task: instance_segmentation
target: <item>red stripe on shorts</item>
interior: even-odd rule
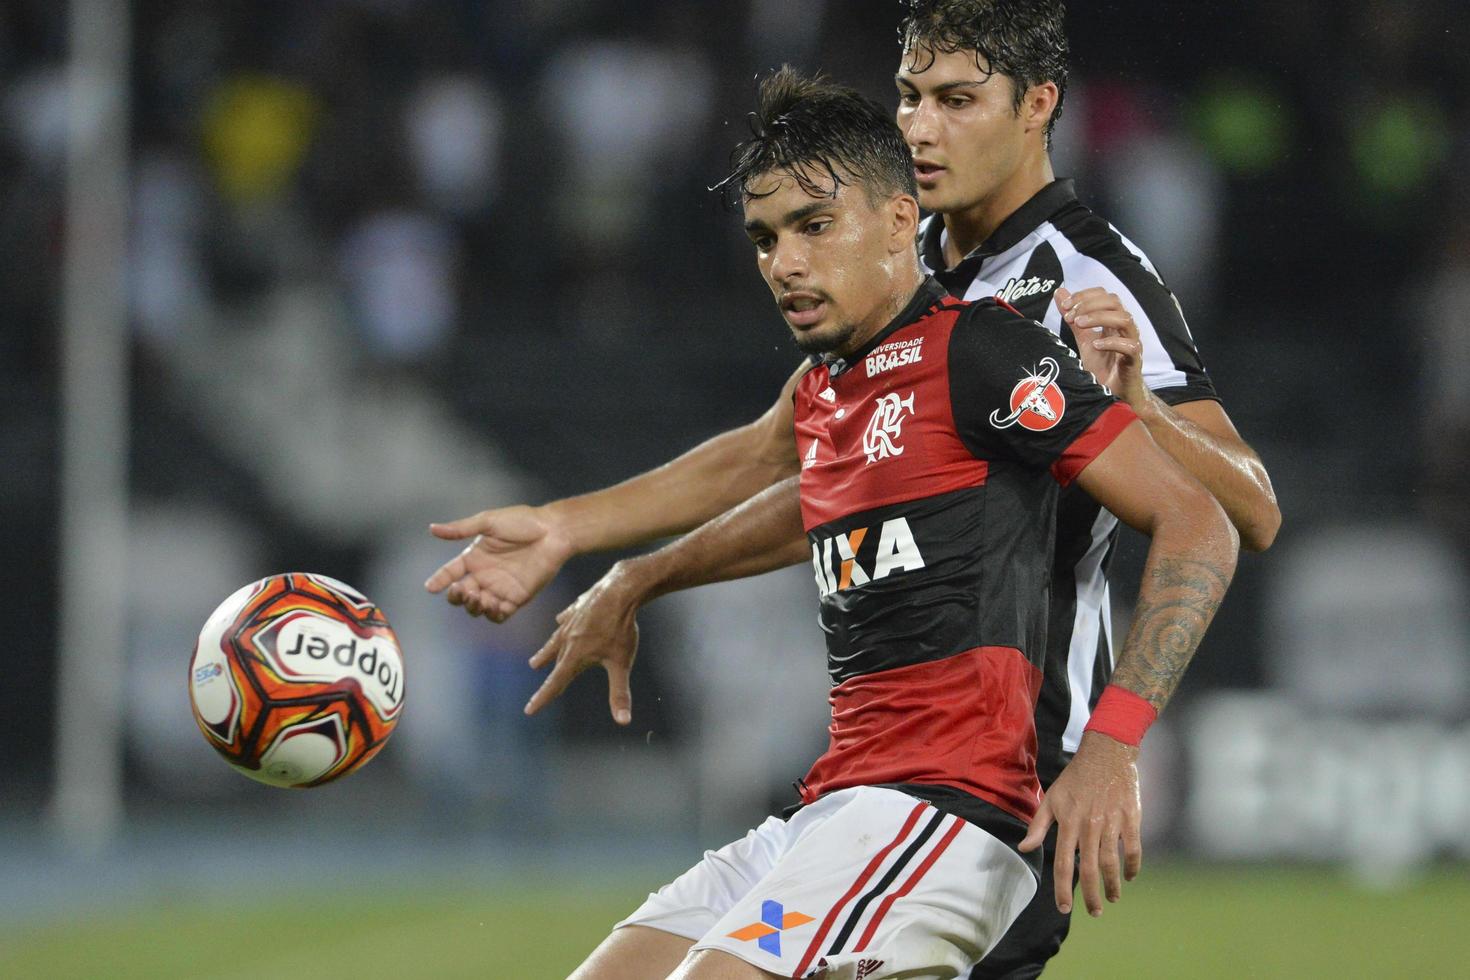
[[[854,948],[854,953],[864,951],[887,912],[896,900],[910,892],[942,854],[965,825],[962,819],[955,817],[954,822],[949,830],[899,890],[889,895],[879,907]]]
[[[867,865],[846,893],[831,907],[792,976],[796,978],[802,977],[841,911],[861,890],[864,885],[886,858],[910,833],[921,815],[931,805],[926,802],[920,802],[912,810],[896,837],[880,851]]]

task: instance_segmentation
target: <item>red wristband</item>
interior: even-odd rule
[[[1157,718],[1158,712],[1147,700],[1133,692],[1115,685],[1107,685],[1104,690],[1083,731],[1095,731],[1129,745],[1138,746],[1148,728]]]

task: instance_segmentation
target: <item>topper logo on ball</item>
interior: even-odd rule
[[[361,638],[341,623],[307,614],[287,618],[282,622],[273,644],[266,644],[266,652],[275,654],[270,659],[286,673],[297,678],[331,682],[346,676],[356,676],[368,698],[385,718],[396,714],[402,702],[402,660],[397,648],[379,638]]]
[[[357,637],[352,637],[348,642],[333,646],[324,638],[315,635],[308,640],[306,632],[302,631],[296,636],[296,644],[292,649],[284,651],[283,656],[303,655],[313,660],[325,660],[330,656],[333,661],[345,668],[356,667],[359,672],[377,679],[384,687],[391,701],[399,700],[399,683],[400,677],[386,658],[380,664],[378,647],[367,647],[359,654]]]

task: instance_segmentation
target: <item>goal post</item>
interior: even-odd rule
[[[127,320],[126,263],[130,195],[128,179],[130,16],[127,0],[72,0],[70,7],[60,357],[59,601],[55,763],[49,818],[58,845],[70,854],[87,855],[106,849],[122,826],[122,688],[125,667],[129,423],[129,350]]]

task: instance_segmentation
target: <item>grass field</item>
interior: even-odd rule
[[[291,892],[266,903],[257,890],[234,900],[179,896],[137,903],[110,912],[0,928],[0,978],[211,978],[488,978],[522,980],[563,977],[615,922],[637,903],[652,882],[631,881],[625,886],[533,883],[474,891],[457,885],[390,892],[368,887],[355,891]],[[1238,869],[1173,865],[1151,867],[1100,920],[1075,919],[1072,937],[1046,977],[1133,980],[1152,978],[1373,978],[1470,976],[1470,870],[1443,870],[1401,891],[1364,891],[1336,874],[1310,869]]]

